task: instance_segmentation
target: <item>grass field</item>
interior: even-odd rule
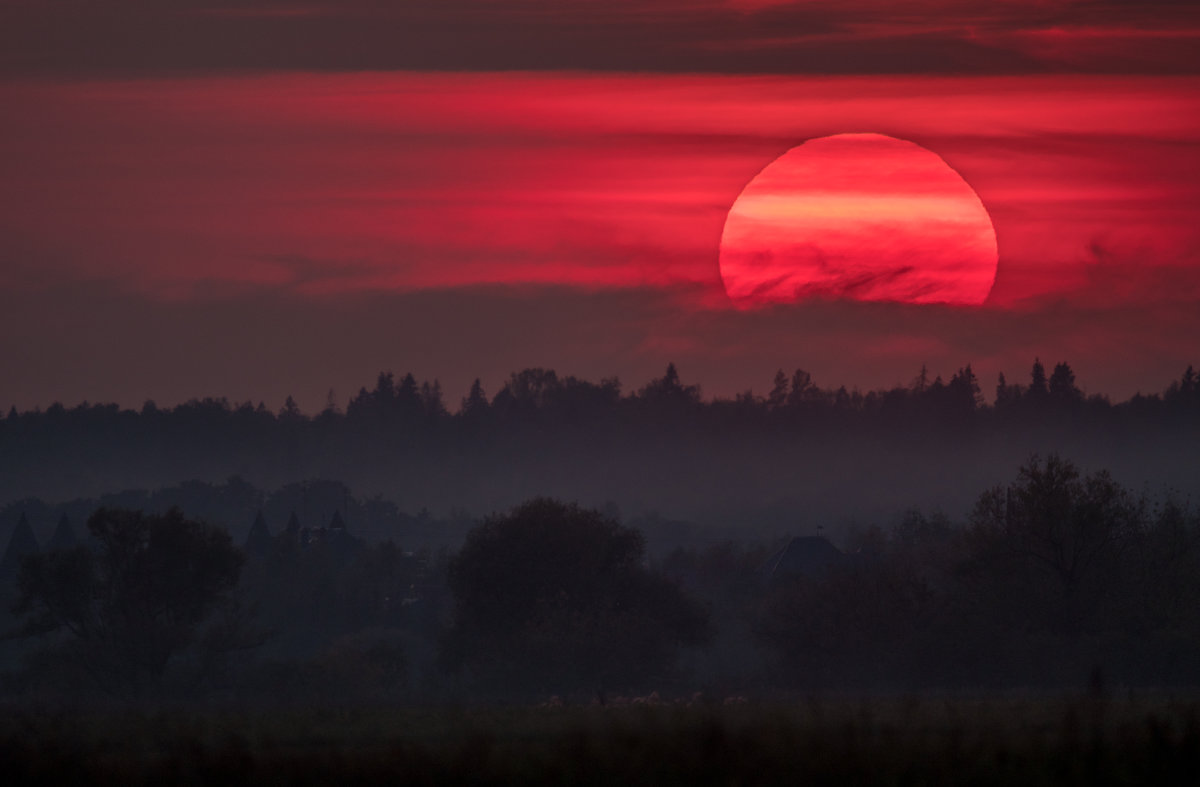
[[[462,782],[478,784],[855,784],[933,785],[952,784],[1200,784],[1200,700],[1130,697],[1119,699],[1071,698],[808,700],[782,703],[636,705],[627,707],[307,708],[241,710],[180,708],[103,710],[6,708],[0,721],[0,777],[6,785],[52,782],[72,784],[421,784]]]

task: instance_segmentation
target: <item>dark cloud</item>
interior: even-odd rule
[[[225,69],[561,69],[805,73],[1022,73],[1056,70],[1103,72],[1197,72],[1196,23],[1189,3],[1066,2],[1056,3],[1016,2],[1000,6],[953,0],[898,4],[876,0],[842,2],[747,3],[712,0],[571,0],[434,0],[318,2],[202,0],[152,1],[16,0],[0,10],[0,69],[9,72],[144,72]]]

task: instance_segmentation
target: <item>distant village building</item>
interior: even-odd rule
[[[275,542],[266,523],[263,513],[259,511],[243,545],[244,550],[248,556],[261,559],[270,555],[274,548]]]
[[[296,513],[292,511],[285,529],[285,534],[294,538],[298,538],[302,529]]]
[[[9,578],[14,577],[19,573],[21,561],[25,556],[39,552],[40,548],[26,516],[23,512],[10,538],[2,558],[0,558],[0,577]]]
[[[46,551],[65,550],[72,549],[80,545],[79,541],[67,515],[64,513],[60,518],[58,523],[53,533],[46,546]]]
[[[316,529],[310,532],[307,545],[311,547],[321,547],[344,555],[356,551],[363,546],[363,542],[350,534],[340,513],[335,511],[328,527]]]
[[[315,528],[302,527],[296,514],[292,512],[287,526],[278,538],[271,539],[264,520],[261,530],[266,534],[266,538],[283,549],[320,549],[341,554],[348,554],[357,551],[365,546],[363,541],[350,534],[344,520],[339,511],[335,511],[328,526]],[[251,531],[251,538],[258,527],[257,519]],[[247,540],[247,552],[250,553],[250,536]]]
[[[287,524],[284,529],[274,540],[277,548],[282,551],[288,551],[301,547],[301,542],[303,529],[296,514],[293,510],[289,517]]]
[[[766,585],[799,577],[813,579],[821,578],[834,568],[843,564],[848,560],[848,556],[822,536],[792,537],[787,544],[769,558],[760,571],[761,575]]]

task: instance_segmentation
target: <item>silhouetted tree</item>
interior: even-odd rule
[[[929,616],[933,594],[926,580],[910,566],[895,560],[856,558],[839,563],[817,576],[796,575],[774,584],[763,599],[754,634],[774,657],[774,680],[784,685],[822,690],[832,683],[862,686],[885,685],[912,678],[915,660],[910,651],[910,642]]]
[[[1195,653],[1200,642],[1200,607],[1196,604],[1200,596],[1200,515],[1173,498],[1169,498],[1156,510],[1133,558],[1131,592],[1124,596],[1122,630],[1143,640],[1153,632],[1165,632],[1172,639],[1186,641],[1185,637],[1191,637],[1190,649]]]
[[[1144,505],[1103,471],[1082,478],[1073,464],[1052,453],[1043,464],[1036,456],[1019,469],[1016,481],[1006,487],[996,487],[982,494],[974,509],[968,535],[973,547],[974,563],[979,570],[998,572],[1003,576],[1027,578],[1021,591],[1043,594],[1026,613],[1043,610],[1055,613],[1050,622],[1069,632],[1077,631],[1087,618],[1097,611],[1100,599],[1115,585],[1116,560],[1128,543],[1145,529]],[[1039,574],[1048,578],[1049,598],[1035,581]],[[1053,609],[1053,596],[1058,596],[1057,610]]]
[[[539,368],[529,368],[513,374],[505,385],[492,401],[492,410],[501,415],[523,419],[530,418],[551,403],[561,391],[561,383],[555,371]]]
[[[376,387],[373,393],[374,399],[380,404],[385,406],[391,403],[396,397],[396,391],[394,373],[390,372],[382,372],[378,375]]]
[[[387,425],[398,424],[414,425],[427,412],[426,405],[433,403],[422,398],[422,389],[410,372],[397,383],[393,372],[380,372],[375,389],[369,392],[363,388],[347,407],[347,416],[353,419],[364,419]],[[431,400],[435,398],[440,402],[440,385],[434,397],[434,386],[429,386],[426,392]]]
[[[338,403],[338,398],[334,389],[330,388],[327,393],[325,406],[321,412],[321,417],[327,420],[334,418],[341,415],[341,409]]]
[[[1082,391],[1076,386],[1074,373],[1066,362],[1059,362],[1055,367],[1048,381],[1048,392],[1051,399],[1063,405],[1073,405],[1083,401]]]
[[[796,369],[791,379],[791,388],[787,400],[788,407],[797,408],[821,403],[823,396],[821,391],[813,382],[810,374],[802,369]]]
[[[466,669],[492,689],[552,692],[638,687],[667,678],[681,646],[702,644],[708,636],[707,615],[666,578],[643,567],[644,541],[642,535],[597,512],[547,499],[534,499],[501,516],[492,516],[468,534],[464,547],[449,567],[449,586],[454,598],[454,619],[441,647],[443,664],[453,670]]]
[[[642,400],[660,405],[691,405],[698,404],[701,398],[700,387],[696,385],[683,385],[674,363],[669,363],[665,373],[663,377],[650,382],[637,393]]]
[[[998,382],[996,387],[995,404],[995,408],[1000,411],[1005,411],[1015,406],[1023,397],[1024,391],[1019,384],[1008,385],[1005,376],[1002,371],[998,378]]]
[[[1188,406],[1200,402],[1200,378],[1192,365],[1189,365],[1179,381],[1172,382],[1164,394],[1164,400],[1179,405]]]
[[[286,423],[296,423],[303,420],[304,416],[298,405],[290,394],[286,399],[284,404],[281,408],[278,416],[280,421]]]
[[[788,378],[780,368],[775,375],[772,388],[767,398],[767,405],[770,409],[775,410],[782,408],[787,402],[789,390]]]
[[[420,400],[426,416],[435,419],[448,415],[443,399],[441,384],[438,380],[434,380],[432,384],[427,381],[422,383],[420,391]]]
[[[226,602],[238,579],[243,560],[227,532],[187,518],[176,508],[161,516],[126,510],[99,509],[88,520],[88,528],[99,547],[96,553],[85,547],[30,556],[23,563],[19,581],[20,597],[14,611],[27,618],[26,633],[35,635],[65,630],[69,635],[68,647],[92,677],[108,690],[138,693],[157,688],[173,657],[197,640],[201,623]]]
[[[927,365],[923,364],[920,371],[912,384],[912,391],[917,394],[921,394],[925,392],[929,384]]]
[[[924,390],[923,401],[927,403],[931,403],[935,406],[934,410],[939,410],[941,404],[947,400],[946,385],[941,376],[937,375],[931,384]]]
[[[621,400],[621,383],[617,377],[604,378],[597,384],[571,376],[563,380],[556,404],[562,415],[569,420],[590,422],[615,412]]]
[[[1048,384],[1044,368],[1039,359],[1035,359],[1031,372],[1031,381],[1029,387],[1026,391],[1026,397],[1033,400],[1040,401],[1044,400],[1049,394]]]
[[[970,414],[984,403],[979,383],[969,363],[963,368],[959,369],[952,377],[946,388],[947,402],[951,411],[961,414]]]
[[[489,403],[480,380],[476,377],[467,396],[462,399],[460,414],[467,418],[476,419],[486,414],[489,409]]]

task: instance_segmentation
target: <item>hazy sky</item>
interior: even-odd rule
[[[477,375],[493,394],[506,373],[531,365],[638,386],[672,360],[709,394],[768,388],[776,367],[810,369],[819,384],[873,387],[908,382],[922,365],[946,376],[970,361],[989,390],[999,370],[1023,379],[1033,358],[1071,361],[1084,388],[1120,397],[1161,388],[1200,358],[1200,27],[1190,3],[920,3],[524,2],[176,3],[27,1],[0,4],[0,370],[0,407],[113,400],[132,406],[214,394],[278,405],[289,392],[312,410],[332,386],[344,400],[384,368],[442,380],[453,404]],[[877,132],[909,140],[937,153],[974,188],[994,223],[1000,256],[995,287],[983,308],[811,301],[756,310],[733,309],[720,286],[719,241],[728,209],[749,180],[780,154],[810,138],[844,132]]]

